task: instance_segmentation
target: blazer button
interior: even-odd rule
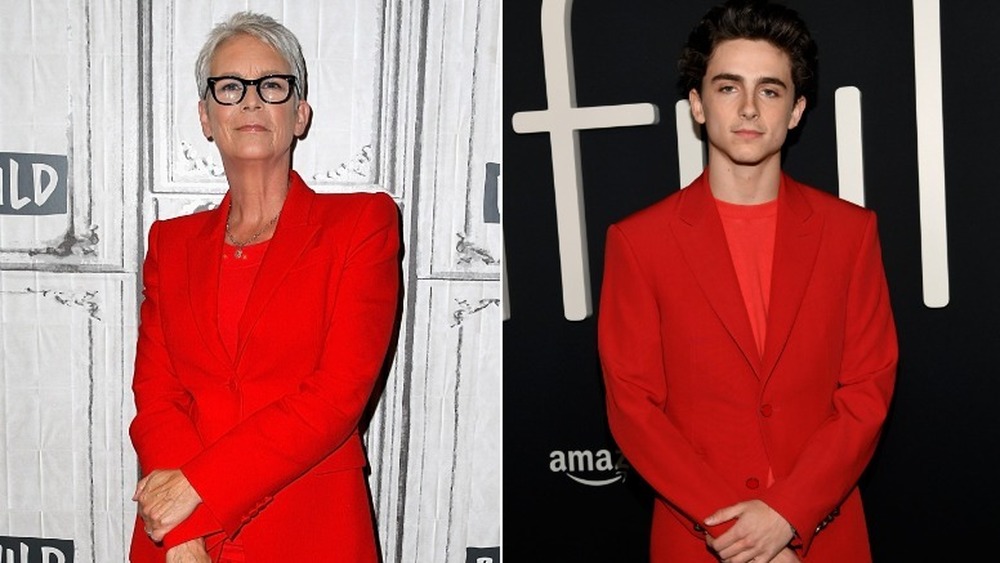
[[[756,489],[758,488],[760,483],[758,479],[753,477],[751,477],[746,480],[745,484],[748,489]]]
[[[760,412],[763,417],[770,417],[773,413],[773,407],[769,404],[765,404],[760,407]]]
[[[237,389],[237,382],[235,378],[231,378],[228,382],[227,386],[230,391],[235,392]]]

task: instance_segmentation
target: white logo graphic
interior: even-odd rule
[[[515,113],[512,119],[513,130],[519,133],[547,132],[550,136],[556,204],[557,227],[563,294],[564,315],[569,320],[584,320],[592,314],[589,264],[586,237],[585,211],[578,136],[579,130],[655,124],[659,119],[655,104],[646,103],[585,107],[576,107],[575,80],[571,45],[570,20],[572,0],[542,0],[542,38],[548,109]]]
[[[602,449],[595,452],[587,450],[554,451],[550,453],[549,469],[554,473],[563,473],[572,480],[583,485],[598,487],[625,481],[629,467],[623,455],[617,449],[614,456],[608,449]]]
[[[590,277],[586,238],[584,197],[578,137],[579,130],[654,124],[658,122],[658,108],[649,102],[610,106],[576,107],[570,24],[572,0],[542,0],[541,26],[548,110],[516,112],[511,121],[516,133],[546,132],[550,135],[565,319],[582,320],[592,315]],[[923,300],[928,309],[945,307],[950,301],[946,211],[945,168],[943,138],[943,87],[941,71],[940,0],[913,0],[914,55],[916,102],[918,189],[919,194]],[[835,91],[839,187],[842,199],[864,205],[861,116],[861,91],[848,85]],[[688,185],[704,168],[704,150],[698,127],[693,126],[686,100],[675,106],[681,186]]]

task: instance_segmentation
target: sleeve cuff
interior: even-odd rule
[[[168,549],[199,537],[205,537],[217,532],[222,531],[222,527],[204,504],[200,504],[191,515],[172,530],[164,536],[163,547]]]

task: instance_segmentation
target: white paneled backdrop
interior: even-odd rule
[[[134,410],[130,390],[145,235],[152,221],[217,205],[226,187],[216,149],[200,135],[193,61],[209,29],[234,11],[248,9],[269,13],[294,31],[302,42],[309,70],[309,100],[315,110],[311,129],[295,150],[294,169],[321,192],[386,191],[400,204],[404,221],[405,306],[395,362],[367,431],[371,485],[385,562],[466,562],[470,547],[500,546],[501,255],[500,0],[3,0],[0,15],[0,281],[0,562],[67,561],[100,563],[125,561],[134,512],[130,498],[137,467],[126,430]],[[23,190],[18,182],[33,154],[66,156],[66,212],[38,216],[10,211]]]

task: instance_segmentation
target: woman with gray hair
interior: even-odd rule
[[[325,561],[376,562],[378,557],[364,468],[367,463],[357,426],[385,364],[398,318],[400,283],[399,212],[386,194],[317,195],[291,168],[292,145],[305,133],[312,114],[306,99],[306,68],[298,41],[289,30],[268,16],[243,12],[214,28],[198,58],[199,115],[204,134],[218,146],[229,187],[218,209],[153,223],[143,272],[144,291],[133,385],[137,413],[129,430],[143,474],[133,495],[139,509],[130,557],[134,563]]]

